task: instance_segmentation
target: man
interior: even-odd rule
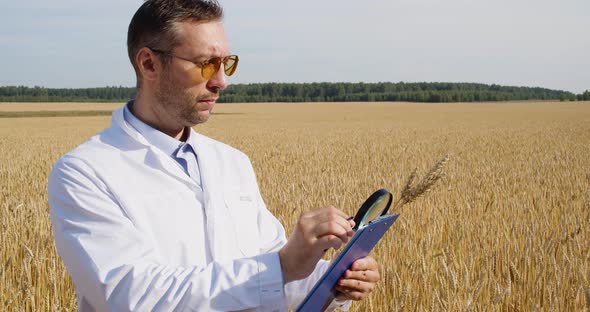
[[[138,9],[129,26],[128,39],[129,56],[137,75],[137,97],[113,113],[111,126],[61,158],[55,165],[49,178],[49,202],[57,249],[73,278],[81,311],[171,311],[236,311],[240,310],[281,311],[297,306],[328,266],[321,258],[326,249],[340,247],[352,234],[353,222],[341,211],[333,207],[316,209],[301,215],[288,241],[280,223],[266,208],[259,191],[253,169],[247,156],[235,149],[197,133],[190,127],[207,121],[221,90],[227,86],[224,73],[230,75],[236,70],[239,58],[230,54],[221,19],[223,11],[216,1],[182,0],[148,0]],[[379,278],[376,261],[368,257],[356,261],[337,285],[339,295],[329,308],[347,308],[350,301],[366,298]]]

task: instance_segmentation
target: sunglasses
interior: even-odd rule
[[[171,53],[160,50],[149,48],[154,52],[176,58],[186,61],[190,62],[201,68],[201,75],[204,79],[208,80],[212,78],[219,70],[223,62],[224,66],[224,71],[227,76],[230,76],[234,74],[237,68],[239,57],[236,55],[231,55],[224,57],[213,57],[205,61],[201,62],[196,62],[192,60],[175,55]]]

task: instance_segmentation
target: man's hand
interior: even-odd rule
[[[330,248],[338,249],[343,244],[347,243],[350,238],[353,234],[352,228],[354,225],[354,221],[348,219],[348,215],[332,206],[331,206],[307,212],[301,215],[288,241],[279,252],[283,275],[285,283],[295,280],[303,279],[310,275],[326,250]]]
[[[371,257],[367,255],[367,257],[356,260],[352,265],[350,269],[346,271],[334,288],[340,293],[335,298],[342,300],[361,300],[365,298],[374,290],[376,282],[378,282],[380,278],[377,262]]]

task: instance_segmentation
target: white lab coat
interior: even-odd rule
[[[132,127],[125,122],[122,108],[113,113],[111,126],[61,158],[55,165],[49,177],[48,191],[51,216],[57,249],[74,281],[80,311],[241,311],[282,311],[296,307],[327,267],[325,260],[320,262],[309,278],[283,285],[278,251],[286,241],[284,228],[266,208],[259,191],[253,169],[247,156],[234,148],[194,132],[203,188],[201,193],[197,185],[170,156],[151,145]]]

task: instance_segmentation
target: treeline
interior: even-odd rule
[[[521,87],[480,84],[476,83],[448,83],[432,82],[406,83],[402,82],[396,83],[385,82],[375,83],[364,83],[264,83],[231,85],[223,92],[218,102],[225,103],[264,102],[348,102],[397,101],[420,102],[472,102],[526,100],[559,100],[563,101],[590,100],[590,90],[578,95],[571,92],[534,87]],[[80,88],[76,89],[15,86],[0,87],[0,102],[122,102],[134,97],[136,88],[117,86],[98,88]]]
[[[4,86],[0,88],[0,102],[119,102],[126,101],[135,96],[136,88],[117,86],[113,86],[94,88],[78,88],[74,89],[68,88],[48,88],[36,86],[35,87],[17,86]]]
[[[364,83],[268,83],[235,85],[228,88],[220,99],[220,102],[236,103],[241,102],[341,102],[358,101],[362,102],[383,101],[434,102],[471,102],[494,101],[527,100],[590,100],[590,94],[587,90],[584,94],[577,95],[570,92],[534,87],[518,87],[469,83],[446,83],[434,82],[406,83],[402,82],[396,83],[385,82],[375,83]]]

